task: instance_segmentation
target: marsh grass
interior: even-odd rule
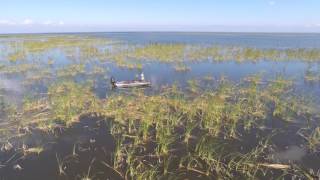
[[[271,140],[270,124],[279,124],[292,125],[298,123],[309,128],[318,121],[319,113],[316,106],[294,92],[292,81],[280,76],[273,80],[263,81],[263,74],[248,77],[236,83],[223,76],[219,80],[208,76],[204,80],[208,86],[204,88],[202,79],[190,79],[185,90],[176,85],[161,89],[159,93],[146,95],[143,90],[136,89],[123,93],[113,93],[105,99],[99,99],[93,91],[94,79],[108,72],[100,65],[109,61],[128,69],[142,69],[146,61],[157,61],[176,64],[176,71],[188,71],[187,61],[235,61],[239,62],[264,60],[283,61],[298,59],[302,61],[318,61],[320,56],[318,49],[261,49],[242,47],[205,46],[181,44],[157,44],[135,45],[123,44],[111,45],[107,39],[98,39],[90,37],[82,38],[74,36],[43,37],[41,41],[31,36],[25,40],[8,44],[13,50],[5,54],[7,62],[0,67],[1,75],[27,77],[23,82],[24,88],[32,87],[39,83],[45,87],[41,90],[35,89],[26,95],[21,106],[13,105],[0,94],[0,119],[8,120],[6,124],[0,124],[1,140],[5,141],[16,134],[19,128],[32,127],[51,133],[57,128],[68,129],[82,117],[102,119],[110,126],[110,133],[116,142],[111,161],[105,159],[91,160],[87,170],[77,178],[94,179],[93,163],[100,162],[107,168],[125,179],[170,179],[185,174],[211,179],[218,178],[234,178],[253,179],[266,176],[275,179],[280,171],[280,177],[293,174],[306,178],[308,174],[298,170],[298,167],[270,162],[266,155],[275,147]],[[306,145],[315,153],[319,150],[319,128],[311,127],[312,131],[300,131]],[[77,159],[82,153],[76,154],[74,145],[72,156],[64,157],[56,156],[59,176],[67,176],[64,165],[71,159]],[[65,55],[70,64],[55,67],[57,57],[45,57],[45,62],[41,62],[43,55],[55,49]],[[26,154],[39,154],[47,150],[40,146],[24,150]],[[89,78],[80,82],[76,80],[81,75]],[[274,128],[285,129],[281,126]]]
[[[305,81],[310,82],[320,82],[320,72],[309,69],[305,72],[304,80],[305,78]]]
[[[43,147],[34,147],[32,148],[28,148],[24,150],[24,154],[26,155],[31,154],[37,154],[38,155],[45,150],[44,149]]]
[[[49,88],[48,96],[51,108],[52,108],[54,116],[53,120],[54,119],[66,122],[66,123],[76,121],[81,114],[82,113],[88,113],[95,109],[95,107],[98,107],[98,101],[95,96],[91,91],[89,86],[84,86],[86,85],[81,86],[71,82],[66,82],[56,86],[51,87],[53,88]]]
[[[185,44],[162,44],[157,43],[153,44],[148,44],[144,46],[133,47],[123,51],[120,51],[116,57],[123,54],[130,59],[137,59],[151,61],[149,60],[154,60],[164,62],[174,62],[197,61],[211,60],[216,61],[232,61],[243,62],[247,61],[256,62],[262,60],[284,61],[293,60],[300,60],[309,62],[318,61],[320,56],[319,49],[262,49],[246,47],[226,46],[217,46],[213,45],[205,46]]]
[[[78,84],[71,81],[66,81],[54,84],[49,87],[47,97],[40,100],[25,99],[22,116],[25,123],[29,117],[36,126],[50,129],[55,122],[59,122],[68,127],[75,122],[83,115],[99,118],[104,117],[110,126],[110,131],[116,142],[111,165],[104,161],[105,166],[124,178],[130,179],[159,178],[168,178],[181,173],[190,173],[209,178],[220,178],[224,177],[233,178],[237,176],[245,178],[254,178],[258,176],[271,175],[274,170],[285,174],[293,168],[285,164],[277,164],[270,162],[266,155],[273,148],[269,137],[259,136],[264,133],[273,134],[267,130],[259,130],[259,126],[267,126],[268,120],[273,119],[278,121],[291,122],[310,118],[317,114],[308,103],[298,97],[290,91],[291,82],[280,78],[262,85],[259,76],[254,76],[240,84],[235,84],[225,78],[215,80],[216,86],[212,90],[204,89],[197,85],[199,81],[190,82],[189,91],[183,92],[176,86],[165,89],[160,94],[146,95],[140,90],[133,90],[129,96],[121,93],[112,95],[105,99],[99,99],[93,94],[89,84]],[[259,133],[255,137],[256,144],[241,153],[236,146],[243,146],[244,136],[253,132]],[[310,148],[315,149],[317,144],[318,129],[305,135]],[[64,166],[66,158],[61,158],[56,156],[60,176],[65,176]],[[87,172],[82,178],[92,178],[92,174]],[[35,148],[32,152],[41,153],[42,149]],[[35,121],[36,117],[42,117],[42,123]],[[310,107],[300,112],[301,108]]]
[[[82,180],[93,180],[95,177],[95,175],[92,175],[92,171],[91,173],[92,167],[93,165],[96,160],[97,159],[92,159],[90,163],[88,168],[87,173],[81,176],[78,177]]]
[[[142,69],[144,63],[151,61],[157,61],[165,63],[175,63],[174,69],[179,72],[183,72],[190,71],[190,67],[186,65],[187,62],[210,61],[216,62],[227,61],[245,62],[270,61],[294,61],[317,62],[320,58],[320,53],[319,49],[262,49],[246,47],[207,45],[200,45],[172,43],[151,43],[142,45],[123,43],[115,43],[111,40],[104,38],[97,38],[89,36],[66,35],[48,36],[43,35],[38,37],[31,36],[26,39],[14,39],[14,41],[9,41],[3,42],[3,46],[9,50],[2,54],[8,62],[8,65],[15,66],[20,66],[21,63],[32,62],[41,62],[52,68],[57,58],[49,52],[58,52],[63,54],[67,60],[73,63],[76,62],[88,63],[96,61],[103,62],[112,62],[120,67],[130,69]],[[314,76],[306,75],[306,80],[313,80]],[[7,73],[16,73],[13,69]]]
[[[65,170],[65,166],[62,160],[58,155],[59,154],[56,154],[56,158],[58,167],[58,172],[60,176],[66,175]]]
[[[308,132],[310,133],[307,132],[311,130],[308,128],[300,129],[298,132],[298,134],[306,140],[308,144],[309,149],[310,149],[315,152],[318,152],[320,149],[320,127],[317,127],[310,132],[312,133]]]
[[[281,100],[286,102],[289,100],[282,96],[290,86],[290,82],[279,79],[267,85],[268,89],[260,88],[258,78],[247,86],[235,88],[233,85],[228,85],[225,80],[220,81],[221,85],[213,92],[209,92],[201,93],[201,96],[195,96],[190,99],[185,99],[180,96],[175,96],[178,94],[174,87],[171,92],[167,92],[159,96],[148,97],[139,93],[134,96],[127,98],[121,96],[115,97],[110,97],[105,114],[106,113],[113,116],[116,121],[120,121],[125,127],[126,121],[130,127],[117,129],[118,133],[123,134],[128,134],[133,147],[139,144],[140,140],[135,138],[142,134],[142,142],[155,141],[157,145],[152,156],[155,161],[163,163],[163,172],[162,176],[168,176],[169,172],[167,169],[170,163],[169,158],[174,150],[173,145],[178,142],[188,145],[191,138],[196,140],[199,144],[190,152],[196,152],[191,156],[196,159],[190,159],[182,160],[179,168],[189,171],[197,172],[202,175],[209,176],[220,174],[221,177],[227,176],[234,177],[236,173],[241,173],[245,177],[253,178],[259,173],[265,174],[272,169],[284,170],[288,169],[288,165],[275,164],[263,162],[264,149],[268,147],[267,143],[262,143],[257,148],[246,154],[231,155],[231,160],[223,156],[223,150],[228,149],[228,145],[227,140],[240,140],[243,132],[238,128],[243,126],[245,131],[250,132],[252,129],[264,124],[271,115],[278,116],[280,114],[287,117],[288,111],[277,111],[279,114],[274,114],[273,106],[268,106],[267,104],[277,103]],[[126,157],[129,167],[131,176],[137,176],[139,168],[130,167],[137,163],[141,165],[141,160],[135,156],[132,150],[116,150],[117,157]],[[184,138],[179,138],[174,129],[180,125],[185,126]],[[195,137],[193,129],[199,129],[208,132],[208,137]],[[292,107],[290,110],[296,112],[299,108],[294,107],[288,102],[287,108]],[[294,113],[294,116],[288,115],[292,118],[298,118],[301,113]],[[155,165],[144,165],[144,168],[155,168]],[[153,172],[158,174],[162,171],[150,169],[150,173]],[[152,128],[155,132],[154,137],[150,131]],[[125,109],[128,113],[124,113],[121,109]],[[213,140],[213,144],[209,141],[205,139]],[[270,88],[273,94],[269,94]],[[117,149],[121,149],[118,143]],[[114,162],[122,162],[120,159]],[[202,160],[195,160],[200,157]],[[206,162],[204,165],[199,162]],[[112,113],[107,112],[112,109]],[[153,164],[153,160],[149,163]]]
[[[184,64],[180,63],[178,64],[174,67],[175,71],[180,72],[186,72],[191,70],[191,68]]]

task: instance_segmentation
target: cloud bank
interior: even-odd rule
[[[51,26],[60,26],[65,25],[64,21],[61,20],[57,21],[47,20],[43,22],[38,22],[28,18],[27,18],[22,21],[16,21],[4,19],[0,19],[0,26],[28,26],[35,25],[40,26],[38,25]]]

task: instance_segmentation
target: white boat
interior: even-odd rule
[[[147,81],[137,80],[134,80],[130,81],[120,81],[112,83],[112,84],[114,87],[123,88],[139,87],[144,87],[151,86],[151,83]]]
[[[111,81],[110,81],[113,87],[121,88],[125,88],[142,87],[146,87],[151,86],[151,82],[147,81],[144,79],[144,75],[142,73],[141,75],[141,80],[122,81],[114,81],[116,80],[112,77],[111,76]]]

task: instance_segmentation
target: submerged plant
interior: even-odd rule
[[[58,167],[58,172],[60,176],[65,175],[66,175],[65,170],[65,166],[63,160],[59,158],[61,157],[58,156],[58,154],[56,154],[56,158]]]
[[[96,158],[92,159],[89,165],[87,173],[85,175],[78,177],[82,180],[93,180],[95,176],[93,175],[91,175],[91,171],[94,161],[95,163],[95,159]]]
[[[320,149],[320,127],[316,127],[311,133],[307,133],[306,130],[308,129],[302,129],[297,133],[301,136],[307,141],[308,145],[309,148],[313,151],[318,152]]]

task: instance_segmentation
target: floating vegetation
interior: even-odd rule
[[[306,72],[304,77],[305,81],[310,82],[320,82],[320,72],[313,71],[309,69],[308,68],[307,72]]]
[[[172,62],[195,61],[202,61],[206,60],[219,61],[237,61],[237,62],[266,60],[279,61],[295,60],[308,61],[318,61],[320,58],[320,53],[319,49],[286,49],[282,50],[278,49],[261,49],[245,47],[227,46],[204,46],[184,44],[149,44],[143,47],[131,48],[134,50],[125,51],[121,52],[126,54],[126,57],[143,60],[154,60],[164,62]]]
[[[173,63],[190,61],[205,61],[210,60],[215,62],[226,61],[231,61],[244,62],[249,61],[254,62],[262,60],[281,61],[297,61],[318,62],[320,58],[320,49],[264,49],[236,46],[199,45],[172,43],[151,43],[144,45],[140,45],[121,43],[115,43],[111,40],[104,38],[99,38],[88,36],[67,35],[45,36],[36,36],[34,37],[30,35],[30,37],[5,41],[3,45],[9,49],[13,49],[3,54],[9,62],[14,64],[20,61],[25,61],[31,58],[40,57],[50,51],[54,51],[62,53],[71,61],[77,60],[85,61],[97,59],[103,61],[109,61],[114,62],[120,66],[131,68],[141,68],[141,63],[135,64],[135,60],[144,61],[157,61],[169,63]]]
[[[184,64],[180,64],[182,63],[179,64],[174,67],[175,71],[180,72],[186,72],[191,70],[192,69]]]

